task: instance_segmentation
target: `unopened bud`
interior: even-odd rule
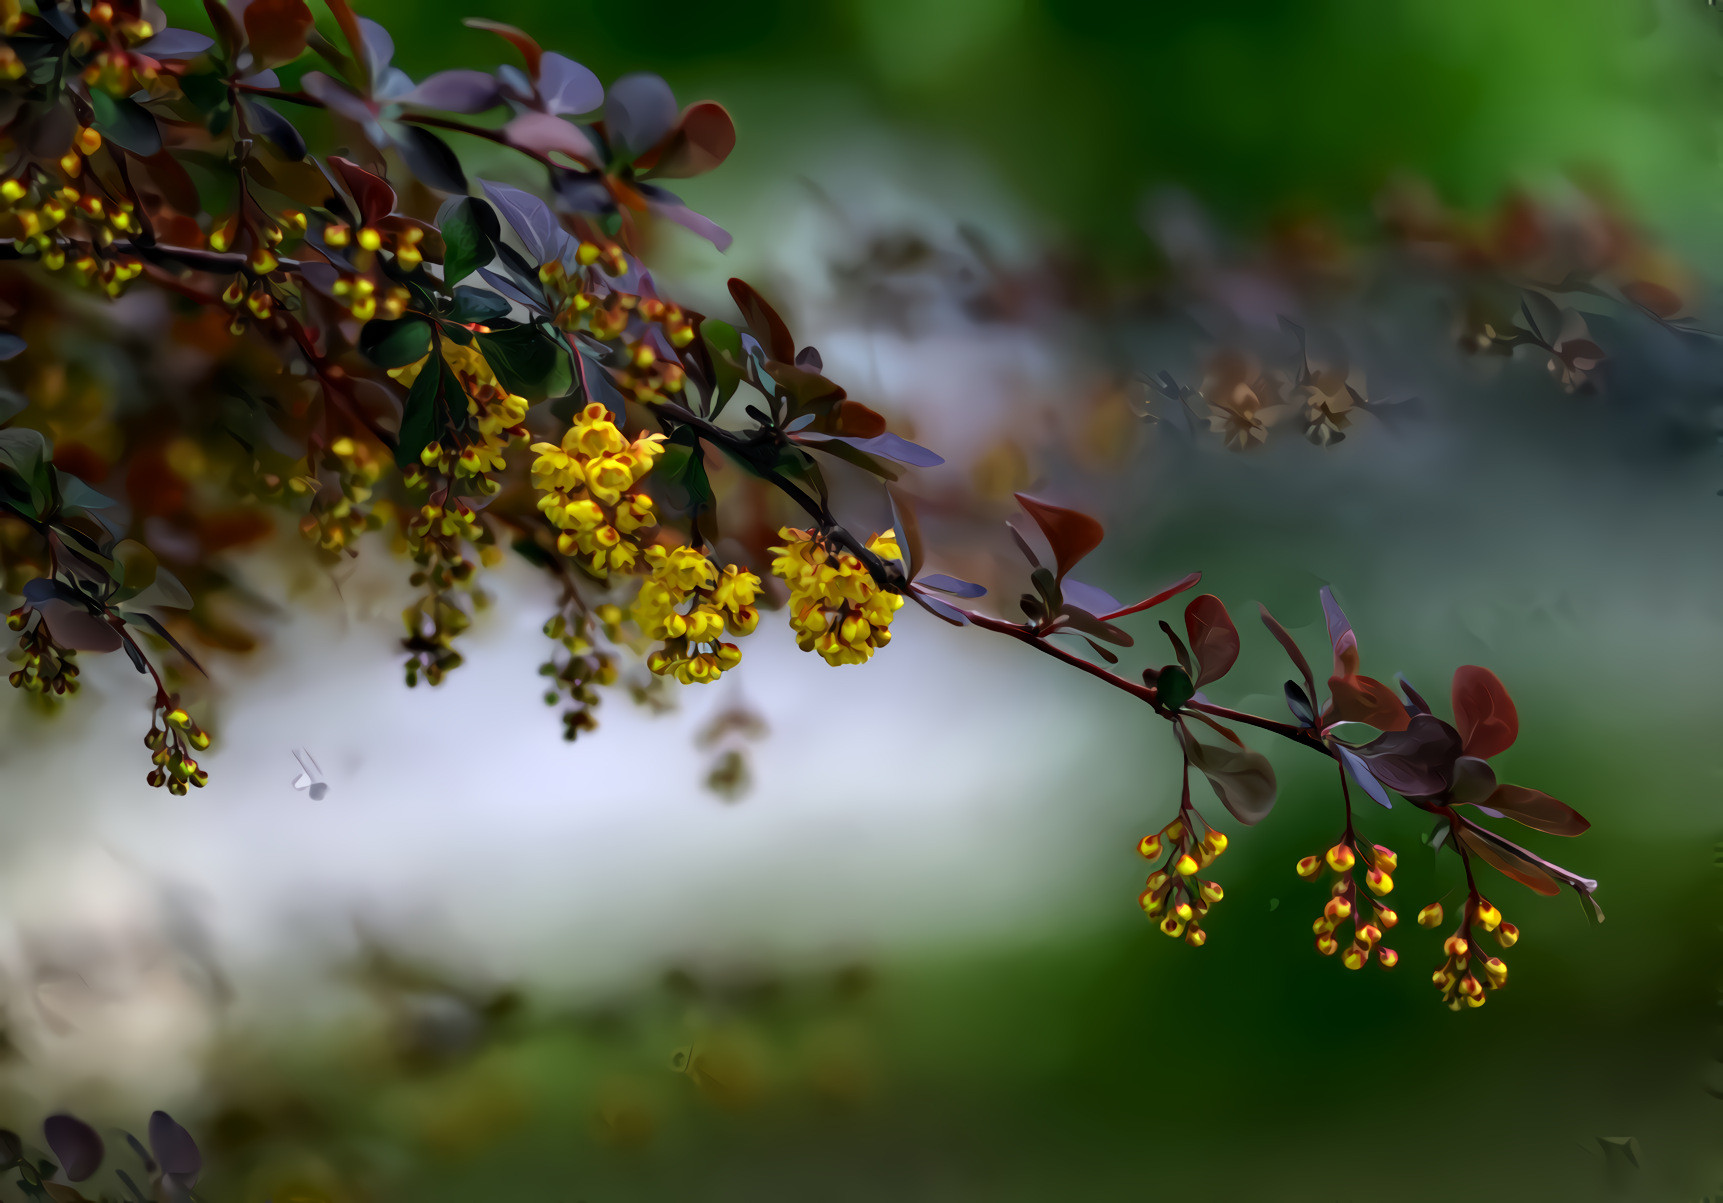
[[[1162,849],[1162,844],[1159,835],[1149,835],[1143,837],[1138,843],[1138,852],[1144,858],[1153,860],[1160,856]]]
[[[1356,862],[1355,854],[1349,845],[1341,843],[1330,848],[1326,854],[1326,860],[1330,868],[1337,872],[1345,872],[1351,869]]]
[[[1443,908],[1440,902],[1434,902],[1420,909],[1416,918],[1418,925],[1427,929],[1434,928],[1440,925],[1443,921]]]
[[[1304,857],[1297,862],[1296,871],[1300,877],[1307,879],[1313,878],[1321,871],[1322,861],[1320,857],[1313,855]]]

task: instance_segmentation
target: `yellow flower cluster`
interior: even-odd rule
[[[1198,921],[1225,895],[1219,883],[1196,877],[1226,850],[1228,838],[1212,828],[1198,841],[1191,822],[1196,816],[1182,813],[1158,833],[1146,836],[1139,842],[1138,851],[1145,859],[1156,860],[1166,853],[1165,863],[1148,877],[1145,890],[1139,895],[1139,902],[1147,916],[1163,916],[1158,928],[1170,938],[1182,938],[1195,948],[1206,942],[1207,934]]]
[[[560,443],[534,443],[533,484],[543,493],[537,506],[561,532],[556,543],[561,554],[583,558],[590,569],[603,578],[609,571],[629,572],[639,563],[645,536],[657,521],[652,499],[638,488],[662,452],[663,434],[644,434],[631,441],[618,428],[611,413],[602,404],[591,403],[580,412]]]
[[[1498,957],[1488,956],[1479,948],[1472,931],[1474,924],[1493,934],[1503,949],[1509,948],[1517,942],[1519,931],[1513,924],[1504,922],[1501,912],[1484,897],[1474,894],[1468,898],[1460,927],[1444,941],[1445,960],[1431,977],[1451,1010],[1482,1007],[1486,1000],[1486,991],[1498,989],[1506,984],[1508,973],[1505,963]],[[1443,913],[1441,903],[1433,903],[1420,910],[1417,921],[1421,927],[1432,928],[1442,924]],[[1472,967],[1473,961],[1482,975],[1482,981]]]
[[[1317,950],[1326,957],[1341,951],[1337,932],[1350,921],[1354,938],[1340,958],[1347,969],[1361,969],[1374,953],[1383,968],[1393,968],[1398,962],[1398,952],[1381,944],[1385,932],[1397,924],[1398,916],[1386,903],[1363,898],[1352,875],[1362,856],[1367,866],[1365,882],[1372,894],[1383,898],[1394,889],[1391,874],[1397,866],[1397,854],[1383,845],[1374,845],[1362,852],[1349,834],[1323,854],[1304,857],[1295,865],[1298,875],[1311,881],[1321,874],[1325,865],[1335,876],[1328,903],[1313,924]],[[1364,907],[1368,900],[1372,912],[1366,919]]]
[[[735,644],[721,641],[722,635],[745,636],[756,628],[759,616],[754,604],[762,584],[757,576],[732,564],[720,571],[709,557],[692,547],[647,546],[643,555],[649,572],[631,607],[630,616],[642,634],[665,645],[648,657],[648,668],[657,675],[673,677],[684,684],[713,682],[742,657]]]
[[[834,550],[818,532],[787,527],[779,530],[785,545],[770,548],[776,554],[770,570],[790,585],[790,618],[800,649],[819,653],[832,666],[865,663],[875,650],[890,642],[889,623],[904,601],[900,594],[880,589],[865,565],[853,553]],[[886,559],[902,559],[894,534],[875,535],[866,545],[868,550]]]
[[[105,197],[84,159],[102,149],[103,138],[95,128],[78,128],[71,146],[55,164],[67,182],[57,185],[51,173],[44,167],[28,168],[25,174],[0,181],[0,236],[12,238],[21,256],[37,258],[46,269],[57,272],[70,265],[79,284],[98,287],[110,297],[118,297],[130,281],[143,273],[144,265],[136,256],[109,252],[98,256],[92,247],[111,248],[117,238],[134,236],[141,230],[132,201]]]

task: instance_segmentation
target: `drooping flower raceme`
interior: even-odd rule
[[[759,615],[753,604],[762,586],[759,577],[732,564],[720,571],[710,558],[696,548],[655,545],[645,548],[645,563],[649,570],[629,613],[642,634],[664,644],[647,658],[648,667],[656,674],[672,676],[684,684],[711,682],[739,662],[742,654],[734,643],[722,641],[722,635],[746,636],[757,626]]]
[[[790,618],[800,649],[819,653],[829,665],[860,664],[890,641],[889,623],[904,601],[900,594],[880,588],[862,561],[851,552],[835,550],[819,532],[787,527],[779,530],[785,545],[770,548],[776,554],[770,571],[790,584]],[[867,550],[885,559],[902,558],[894,534],[879,534],[867,541]]]
[[[533,484],[543,493],[537,506],[560,531],[556,545],[562,554],[581,557],[596,575],[631,571],[641,559],[643,536],[657,521],[652,499],[638,488],[661,453],[665,435],[643,434],[630,441],[616,425],[612,414],[599,403],[591,403],[580,412],[559,445],[543,442],[532,445],[537,457],[532,467]]]

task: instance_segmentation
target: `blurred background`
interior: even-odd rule
[[[767,616],[740,672],[658,714],[611,699],[598,736],[565,745],[535,675],[552,598],[527,570],[500,569],[462,670],[438,691],[402,689],[394,644],[405,574],[380,548],[333,576],[291,546],[243,561],[249,590],[277,610],[258,652],[213,658],[220,687],[211,789],[182,800],[151,791],[105,733],[136,710],[137,678],[114,663],[90,667],[90,696],[50,722],[11,706],[4,715],[6,1113],[33,1117],[61,1107],[132,1129],[165,1106],[205,1144],[210,1200],[1111,1199],[1187,1190],[1222,1199],[1723,1197],[1722,745],[1718,350],[1617,304],[1580,305],[1610,360],[1579,388],[1536,356],[1464,356],[1452,299],[1379,245],[1394,195],[1431,197],[1484,229],[1531,205],[1554,243],[1610,230],[1628,274],[1677,289],[1695,325],[1717,330],[1723,16],[1699,0],[1324,0],[1203,6],[1063,0],[744,0],[664,11],[578,0],[515,0],[491,12],[610,78],[648,68],[736,116],[737,153],[682,194],[737,237],[725,256],[671,230],[655,250],[672,293],[721,314],[730,274],[759,282],[836,379],[950,461],[920,474],[935,568],[988,581],[1004,615],[1024,583],[1007,568],[1009,492],[1027,486],[1098,513],[1111,535],[1083,576],[1129,602],[1196,568],[1239,618],[1245,655],[1215,700],[1277,714],[1284,661],[1249,604],[1265,601],[1323,664],[1318,588],[1332,584],[1358,629],[1368,672],[1403,672],[1435,701],[1457,663],[1488,663],[1518,700],[1523,734],[1498,771],[1572,803],[1594,822],[1581,841],[1527,840],[1599,882],[1606,923],[1496,878],[1490,895],[1522,930],[1509,987],[1477,1013],[1449,1014],[1428,982],[1440,939],[1404,924],[1400,969],[1349,974],[1309,946],[1321,892],[1291,871],[1340,826],[1327,768],[1273,748],[1281,803],[1216,866],[1225,891],[1201,951],[1162,938],[1133,904],[1144,870],[1134,845],[1175,811],[1178,759],[1168,736],[1127,701],[1010,643],[903,612],[893,644],[864,668],[827,669]],[[1200,384],[1221,345],[1288,356],[1282,313],[1331,333],[1386,400],[1324,447],[1287,430],[1244,455],[1168,412],[1149,380]],[[452,0],[372,0],[409,73],[504,62],[504,43],[463,27]],[[1454,889],[1459,864],[1424,847],[1429,825],[1405,808],[1364,815],[1367,836],[1399,849],[1401,915]],[[728,748],[745,755],[745,787],[711,788]],[[329,790],[294,789],[302,751]],[[195,5],[167,5],[179,24],[206,26]]]

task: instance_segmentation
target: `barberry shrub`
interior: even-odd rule
[[[1013,528],[1028,574],[1015,619],[969,608],[983,587],[930,570],[913,507],[893,491],[889,529],[853,529],[835,512],[829,472],[885,481],[944,462],[845,391],[753,286],[731,279],[736,321],[698,313],[663,295],[639,255],[666,221],[726,247],[729,237],[664,185],[720,166],[736,142],[731,117],[711,101],[681,107],[663,79],[635,73],[610,84],[510,25],[472,20],[517,51],[521,64],[411,78],[395,64],[388,32],[336,0],[327,37],[303,0],[204,0],[214,37],[170,27],[142,0],[2,0],[0,191],[7,390],[0,398],[0,549],[18,642],[11,682],[50,706],[78,691],[79,654],[121,651],[155,683],[148,782],[179,794],[206,784],[207,734],[181,701],[201,671],[180,636],[240,649],[249,637],[220,599],[236,591],[219,555],[268,533],[267,507],[289,509],[319,556],[357,556],[365,533],[387,530],[419,594],[403,615],[406,684],[435,686],[461,664],[460,637],[483,599],[481,570],[514,553],[556,581],[546,702],[563,707],[568,739],[593,730],[603,693],[636,664],[659,683],[709,684],[738,665],[766,607],[781,610],[798,647],[844,669],[885,650],[906,601],[950,624],[1004,635],[1128,695],[1170,726],[1180,762],[1177,814],[1138,846],[1154,866],[1139,901],[1164,934],[1202,946],[1224,889],[1208,875],[1229,842],[1193,796],[1194,774],[1238,825],[1260,823],[1276,803],[1275,771],[1239,730],[1267,732],[1333,761],[1344,820],[1333,845],[1298,862],[1298,875],[1331,883],[1314,928],[1316,950],[1352,968],[1395,966],[1394,851],[1363,837],[1356,801],[1405,802],[1437,819],[1435,841],[1461,858],[1467,891],[1433,980],[1452,1008],[1477,1007],[1508,975],[1481,937],[1509,947],[1518,936],[1477,880],[1485,866],[1541,894],[1572,888],[1591,908],[1595,884],[1502,835],[1486,818],[1571,837],[1588,827],[1576,811],[1537,790],[1498,782],[1489,761],[1518,736],[1510,695],[1487,668],[1456,669],[1447,719],[1402,679],[1398,692],[1360,671],[1359,639],[1330,592],[1322,592],[1333,666],[1321,683],[1303,650],[1265,608],[1260,617],[1292,662],[1284,720],[1214,705],[1201,691],[1235,669],[1240,636],[1223,601],[1205,593],[1184,605],[1181,631],[1160,620],[1171,660],[1131,676],[1115,671],[1133,619],[1195,588],[1198,573],[1131,605],[1071,576],[1104,535],[1093,516],[1019,493],[1033,530]],[[143,361],[158,349],[127,345],[124,307],[142,293],[174,309],[177,334],[214,364],[194,388],[155,383],[142,416],[101,400],[74,405],[89,344]],[[1271,407],[1248,365],[1220,364],[1202,392],[1214,430],[1238,445],[1261,441]],[[1314,442],[1335,442],[1357,397],[1304,358],[1296,381]],[[492,143],[538,181],[536,192],[472,176],[447,139]],[[1535,337],[1576,372],[1599,357],[1590,343]],[[759,537],[718,538],[739,497]],[[288,89],[276,72],[310,52],[322,61]],[[1442,905],[1419,910],[1418,925],[1440,927]],[[128,505],[98,489],[122,481]]]

